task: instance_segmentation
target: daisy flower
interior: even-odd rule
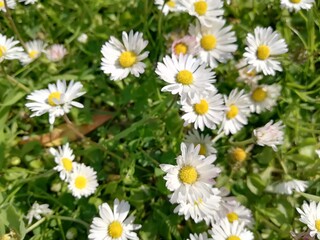
[[[166,15],[170,12],[175,12],[180,11],[182,10],[182,6],[180,6],[179,2],[176,0],[155,0],[155,5],[157,5],[158,9],[161,10],[162,10],[163,14]]]
[[[206,232],[198,234],[191,234],[189,235],[189,239],[187,240],[211,240],[213,239],[209,238]]]
[[[52,44],[45,52],[46,56],[50,61],[55,62],[62,60],[67,53],[67,51],[65,47],[61,44]]]
[[[49,123],[52,124],[54,123],[56,117],[59,117],[70,112],[72,106],[80,108],[84,106],[80,103],[73,100],[81,96],[86,92],[81,92],[83,85],[79,82],[71,81],[67,87],[66,81],[58,80],[56,84],[49,84],[47,89],[37,90],[28,95],[26,99],[31,100],[26,105],[33,113],[30,117],[40,116],[48,112],[49,114]]]
[[[104,44],[101,50],[101,52],[103,55],[101,66],[101,70],[106,74],[111,74],[111,80],[120,80],[126,78],[131,72],[135,77],[139,77],[144,71],[146,65],[141,61],[148,57],[149,52],[142,52],[149,42],[143,40],[143,34],[139,32],[134,33],[131,29],[129,35],[125,32],[122,33],[122,39],[123,45],[119,40],[112,36],[111,36],[109,41]]]
[[[42,40],[34,40],[26,43],[26,47],[27,53],[24,53],[21,59],[21,63],[24,65],[28,64],[38,58],[44,50],[44,49],[46,45]]]
[[[69,146],[69,142],[62,147],[63,148],[59,147],[57,151],[56,149],[52,148],[49,149],[50,153],[54,156],[55,159],[54,159],[57,165],[54,169],[55,170],[59,172],[60,172],[60,177],[63,181],[64,180],[68,181],[69,178],[71,173],[74,168],[74,165],[77,163],[73,162],[73,161],[75,157],[73,153],[73,151]]]
[[[195,199],[200,199],[204,200],[207,198],[209,198],[212,193],[212,186],[215,182],[213,178],[217,177],[220,172],[219,168],[212,164],[216,159],[216,155],[211,155],[205,158],[203,155],[199,155],[200,147],[199,145],[195,147],[192,144],[188,146],[184,143],[181,143],[181,154],[177,158],[177,165],[164,164],[160,164],[161,169],[166,173],[164,178],[166,181],[166,185],[169,190],[173,192],[173,193],[170,199],[170,203],[179,203],[184,202],[188,200],[191,201]]]
[[[4,59],[10,60],[22,58],[21,57],[24,51],[22,47],[14,47],[20,42],[18,41],[14,41],[14,37],[8,38],[4,35],[0,34],[0,64]],[[1,0],[0,0],[0,4],[1,2]]]
[[[211,83],[215,83],[215,74],[210,68],[206,68],[206,64],[202,64],[200,60],[197,59],[190,55],[184,55],[180,54],[178,58],[174,55],[170,57],[166,55],[163,59],[163,63],[159,62],[157,66],[156,72],[160,78],[169,84],[160,90],[166,92],[170,92],[173,94],[178,94],[185,99],[187,93],[203,92],[205,90],[214,90],[215,88]]]
[[[113,211],[107,203],[103,203],[103,204],[99,206],[99,217],[95,217],[92,222],[90,226],[89,234],[88,238],[91,240],[126,240],[128,239],[137,240],[139,239],[137,235],[134,231],[140,229],[141,225],[137,224],[133,224],[135,218],[131,214],[127,219],[130,209],[130,204],[126,201],[120,201],[115,198],[114,203]]]
[[[15,0],[6,0],[7,6],[8,8],[13,9],[15,8],[16,4]],[[6,12],[5,4],[4,0],[0,0],[0,11]],[[0,35],[1,37],[1,33]],[[1,58],[1,54],[0,56]]]
[[[201,133],[200,133],[196,130],[191,130],[193,131],[189,131],[187,135],[185,137],[184,142],[187,144],[193,144],[194,146],[199,145],[200,145],[200,149],[199,154],[201,155],[208,156],[217,153],[216,149],[212,146],[212,140],[210,136],[211,135],[205,135]]]
[[[176,208],[174,209],[174,213],[178,213],[178,215],[184,215],[186,221],[190,218],[191,218],[196,222],[194,223],[198,223],[204,220],[208,226],[220,209],[221,205],[220,207],[221,197],[217,194],[219,194],[219,190],[213,187],[211,195],[207,198],[203,199],[202,198],[196,199],[192,199],[192,201],[188,201],[190,200],[180,202]]]
[[[93,169],[93,168],[86,166],[83,164],[77,164],[73,166],[73,170],[70,175],[69,179],[69,183],[68,187],[71,192],[72,190],[72,195],[77,198],[81,198],[82,196],[87,197],[95,192],[95,191],[98,186],[97,178],[96,173]]]
[[[267,190],[271,191],[275,193],[290,195],[294,194],[293,193],[293,191],[300,192],[305,192],[308,186],[308,182],[306,181],[299,180],[293,179],[293,180],[281,182],[267,188]]]
[[[273,124],[273,120],[271,120],[264,126],[254,130],[253,132],[256,139],[256,143],[261,146],[270,146],[275,151],[277,151],[277,146],[275,145],[281,145],[283,142],[284,133],[283,130],[284,126],[283,126],[281,121],[278,122]]]
[[[239,82],[243,82],[246,84],[250,86],[255,85],[257,85],[258,81],[262,79],[264,77],[258,74],[253,70],[250,72],[249,73],[247,63],[245,59],[241,59],[237,65],[236,66],[237,70],[238,68],[239,77],[235,80]]]
[[[189,33],[195,36],[200,44],[199,52],[198,55],[201,60],[206,63],[212,68],[216,68],[219,62],[224,63],[233,57],[232,53],[234,53],[237,49],[236,41],[235,32],[231,30],[231,26],[224,27],[225,23],[225,20],[215,20],[210,28],[203,26],[197,23],[196,25],[190,25],[189,29]]]
[[[286,8],[290,11],[296,11],[296,12],[302,9],[308,10],[312,8],[314,1],[315,0],[281,0],[281,6],[282,8]]]
[[[218,224],[214,225],[213,226],[212,230],[209,230],[209,232],[212,236],[213,240],[253,240],[254,238],[253,234],[252,232],[247,230],[244,226],[244,222],[235,221],[231,223],[229,222],[227,218],[223,218]]]
[[[245,94],[244,90],[238,91],[238,89],[233,89],[230,94],[229,97],[225,96],[224,97],[226,108],[226,109],[222,123],[221,127],[226,135],[233,134],[234,134],[239,131],[242,127],[248,123],[248,122],[247,118],[250,113],[250,105],[249,101],[248,96],[249,95]]]
[[[32,4],[36,3],[38,1],[36,0],[19,0],[19,2],[24,2],[25,5]]]
[[[275,71],[282,71],[281,63],[277,60],[276,60],[275,56],[286,53],[288,50],[287,45],[284,39],[280,38],[280,35],[270,27],[266,28],[256,27],[254,31],[254,35],[250,33],[248,34],[246,39],[247,45],[245,49],[244,57],[249,65],[249,72],[254,70],[258,73],[262,71],[264,75],[275,75]]]
[[[222,202],[220,211],[218,213],[218,219],[215,221],[219,222],[219,219],[227,218],[230,223],[237,221],[241,222],[239,223],[244,223],[245,226],[250,226],[253,224],[252,211],[242,205],[237,201],[236,200],[232,200],[230,201]]]
[[[217,90],[211,90],[213,91],[202,92],[204,93],[194,95],[193,97],[187,97],[185,101],[181,102],[182,105],[181,110],[186,113],[181,117],[185,121],[184,126],[189,124],[194,123],[194,128],[203,131],[205,127],[211,129],[215,129],[218,124],[222,122],[225,109],[223,100],[222,95],[217,92]]]
[[[52,210],[50,209],[48,204],[41,204],[41,205],[36,202],[34,202],[34,203],[26,216],[26,217],[28,220],[28,224],[29,226],[32,222],[33,218],[40,220],[41,219],[41,215],[47,215],[52,213]]]
[[[253,86],[251,91],[249,95],[251,104],[250,107],[251,112],[255,112],[259,114],[260,113],[266,110],[272,110],[273,107],[277,104],[277,100],[280,95],[281,91],[281,86],[277,84],[274,84],[270,85],[259,85]]]
[[[193,55],[193,56],[197,54],[199,49],[196,37],[194,36],[187,35],[179,39],[177,39],[173,42],[171,46],[171,53],[178,57],[180,54],[187,55]]]
[[[207,27],[214,27],[215,25],[214,21],[216,20],[223,15],[224,12],[223,7],[223,2],[220,0],[180,0],[181,4],[190,15],[193,16],[197,17],[201,24]]]
[[[317,203],[313,201],[311,201],[309,205],[307,202],[304,202],[301,209],[299,208],[297,208],[297,212],[298,211],[300,215],[300,219],[299,220],[303,223],[307,225],[310,230],[310,236],[312,237],[317,236],[318,239],[320,239],[320,203]]]

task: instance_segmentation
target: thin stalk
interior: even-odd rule
[[[25,49],[26,52],[27,50],[25,43],[22,38],[14,22],[11,14],[7,4],[7,0],[4,0],[4,3],[6,11],[5,16],[8,20],[12,28],[12,29],[16,35],[24,49]]]
[[[229,143],[233,145],[245,145],[255,143],[255,140],[252,138],[242,141],[237,142],[233,142],[231,138],[229,141]]]
[[[30,89],[23,84],[18,81],[14,78],[12,76],[8,75],[3,65],[1,63],[1,68],[4,73],[6,78],[8,79],[11,84],[18,87],[28,93],[31,91]]]

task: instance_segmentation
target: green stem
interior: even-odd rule
[[[21,44],[25,50],[26,52],[27,50],[26,46],[16,26],[14,22],[11,14],[7,4],[7,0],[4,0],[4,3],[6,11],[5,16],[8,20],[14,32],[19,40]]]
[[[26,233],[30,232],[41,224],[46,220],[46,217],[44,217],[42,218],[32,225],[26,229]]]
[[[82,225],[87,229],[89,229],[89,225],[88,223],[81,220],[72,218],[73,217],[61,216],[53,215],[49,217],[51,218],[60,219],[60,220],[73,222],[78,223]]]
[[[3,65],[1,63],[1,68],[5,75],[5,76],[9,81],[12,85],[16,86],[28,93],[30,93],[31,90],[27,87],[18,81],[14,78],[7,74],[7,73]]]
[[[233,145],[245,145],[255,143],[255,140],[252,138],[242,141],[237,142],[233,142],[232,139],[233,138],[230,138],[229,143]]]

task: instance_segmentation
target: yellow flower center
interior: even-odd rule
[[[229,110],[226,114],[226,115],[228,119],[232,119],[236,117],[238,115],[239,111],[238,107],[236,105],[232,104],[229,108]]]
[[[256,88],[252,93],[251,98],[256,102],[261,102],[265,100],[267,96],[267,92],[260,87]]]
[[[183,70],[181,71],[177,74],[176,78],[178,82],[184,85],[188,85],[192,84],[193,80],[193,74],[189,71],[187,70]]]
[[[232,154],[233,159],[237,161],[241,162],[245,160],[247,156],[247,154],[244,149],[238,147],[234,149],[231,154]]]
[[[200,103],[195,104],[194,107],[195,112],[199,115],[202,115],[207,113],[209,108],[208,102],[206,100],[202,99],[200,102]]]
[[[87,183],[87,178],[86,178],[83,176],[78,176],[77,178],[76,176],[75,183],[75,187],[79,189],[82,189],[86,187]]]
[[[320,232],[320,219],[317,219],[315,222],[315,226],[318,232]]]
[[[198,177],[198,174],[195,168],[191,166],[188,165],[183,167],[179,170],[179,172],[178,176],[181,182],[188,184],[192,184],[196,182]]]
[[[246,72],[246,74],[248,77],[252,77],[256,76],[256,72],[253,70],[249,72]]]
[[[205,14],[207,11],[207,7],[208,9],[207,3],[204,1],[200,0],[200,1],[194,3],[194,9],[197,14],[201,16]]]
[[[0,8],[4,8],[5,6],[4,1],[0,1]],[[1,58],[1,54],[0,56]]]
[[[295,3],[296,4],[301,2],[301,0],[290,0],[291,3]]]
[[[270,48],[266,45],[260,45],[257,50],[257,55],[258,59],[263,60],[267,59],[270,55]]]
[[[200,204],[203,202],[202,198],[199,198],[198,201],[194,201],[194,204],[198,206]]]
[[[118,221],[114,221],[110,223],[108,227],[108,235],[112,238],[117,239],[115,238],[119,238],[121,237],[123,232],[123,228],[120,222]]]
[[[238,216],[235,212],[230,212],[232,213],[228,213],[227,216],[228,219],[230,223],[232,223],[240,218]]]
[[[228,240],[241,240],[238,236],[232,235],[231,236],[226,239]]]
[[[68,158],[63,158],[61,159],[64,169],[69,172],[72,170],[73,164],[72,166],[72,161]]]
[[[207,34],[209,35],[205,35],[201,38],[200,43],[201,46],[204,50],[209,51],[215,48],[216,46],[217,40],[215,36],[211,34]]]
[[[0,57],[3,57],[4,53],[5,55],[6,50],[7,50],[5,46],[0,45]],[[1,1],[0,3],[0,8],[1,6]]]
[[[206,148],[204,144],[200,144],[200,149],[199,154],[202,155],[206,155],[206,151],[207,153]]]
[[[175,1],[167,1],[166,4],[168,7],[173,8],[174,8],[176,4]]]
[[[60,100],[61,94],[60,92],[52,92],[48,97],[48,104],[52,106],[56,106],[57,105],[56,102]]]
[[[35,50],[31,50],[29,53],[29,57],[32,59],[35,59],[37,57],[39,52]]]
[[[127,68],[130,67],[136,63],[136,61],[137,57],[135,53],[131,51],[126,51],[122,53],[121,54],[119,58],[119,62],[120,64],[123,68]]]
[[[186,44],[182,43],[179,43],[175,45],[174,48],[175,54],[179,55],[180,54],[186,54],[188,50],[188,46]]]

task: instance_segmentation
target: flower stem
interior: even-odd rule
[[[8,20],[13,30],[20,42],[24,49],[27,51],[27,49],[25,43],[22,38],[14,22],[11,14],[7,4],[7,0],[4,0],[4,5],[6,10],[5,15],[5,16]]]
[[[6,77],[12,85],[16,86],[28,93],[31,91],[30,89],[23,84],[18,81],[14,78],[12,76],[8,75],[3,65],[1,63],[1,68]]]
[[[247,139],[247,140],[236,142],[232,141],[232,138],[230,138],[229,143],[233,145],[245,145],[255,143],[255,140],[252,138]]]

